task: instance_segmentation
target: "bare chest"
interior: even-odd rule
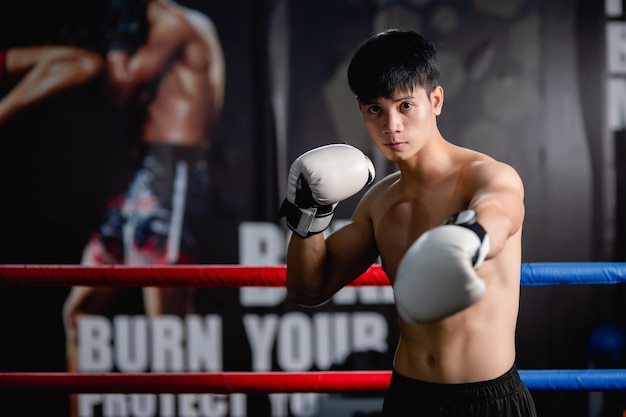
[[[440,224],[448,216],[466,208],[469,202],[463,193],[456,191],[454,187],[444,187],[428,190],[421,190],[413,194],[396,193],[391,192],[388,199],[383,203],[377,206],[373,213],[374,232],[382,262],[383,267],[393,283],[397,267],[405,252],[412,243],[427,230]]]

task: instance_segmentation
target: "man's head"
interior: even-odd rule
[[[439,63],[436,51],[431,42],[411,30],[399,29],[390,29],[370,37],[361,45],[354,55],[348,69],[348,81],[351,89],[361,101],[365,101],[377,98],[390,98],[396,90],[410,91],[419,86],[423,87],[427,95],[438,85],[439,69]]]

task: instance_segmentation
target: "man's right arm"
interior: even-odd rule
[[[360,270],[361,257],[356,264],[352,261],[346,263],[346,255],[357,248],[362,241],[370,242],[374,239],[360,239],[363,234],[371,234],[363,221],[354,221],[325,239],[323,233],[329,226],[338,203],[356,194],[364,187],[372,182],[375,174],[373,164],[360,150],[345,144],[333,144],[314,149],[300,156],[290,167],[287,196],[281,207],[280,216],[286,218],[288,226],[294,233],[290,241],[287,253],[287,286],[289,297],[295,302],[306,305],[316,305],[325,301],[350,280],[356,278],[354,271]],[[362,253],[360,249],[353,253]]]
[[[287,278],[286,285],[289,299],[299,304],[312,306],[320,304],[328,299],[323,290],[324,286],[326,271],[326,242],[322,233],[305,238],[293,233],[290,239],[287,251],[286,263],[287,267]]]
[[[375,262],[378,256],[378,252],[370,222],[365,208],[357,209],[350,222],[324,239],[322,234],[316,235],[306,238],[301,238],[295,234],[291,237],[287,252],[287,285],[288,295],[291,300],[301,305],[314,306],[324,303],[338,291],[362,274]]]
[[[110,75],[114,86],[121,92],[128,95],[137,88],[152,82],[160,77],[167,68],[174,54],[187,42],[193,38],[194,32],[187,22],[179,16],[171,14],[167,19],[163,18],[150,22],[146,41],[131,53],[122,49],[112,49],[108,54]]]

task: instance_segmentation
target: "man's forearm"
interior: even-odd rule
[[[319,234],[304,238],[294,234],[290,240],[287,252],[287,286],[289,297],[294,301],[301,304],[312,305],[325,301],[320,299],[323,293],[323,280],[326,262],[326,249],[325,240],[323,234]]]

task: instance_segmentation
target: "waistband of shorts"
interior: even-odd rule
[[[422,396],[429,396],[436,397],[443,401],[467,400],[472,399],[475,401],[488,401],[500,398],[505,398],[519,391],[524,385],[519,375],[515,363],[510,370],[498,377],[490,380],[467,383],[452,383],[454,384],[428,382],[407,377],[400,374],[394,369],[392,373],[391,384],[397,384],[404,389],[408,389]]]
[[[174,144],[155,143],[153,144],[142,144],[142,151],[145,156],[151,156],[164,163],[174,160],[199,161],[206,160],[208,153],[208,146],[186,146]]]

